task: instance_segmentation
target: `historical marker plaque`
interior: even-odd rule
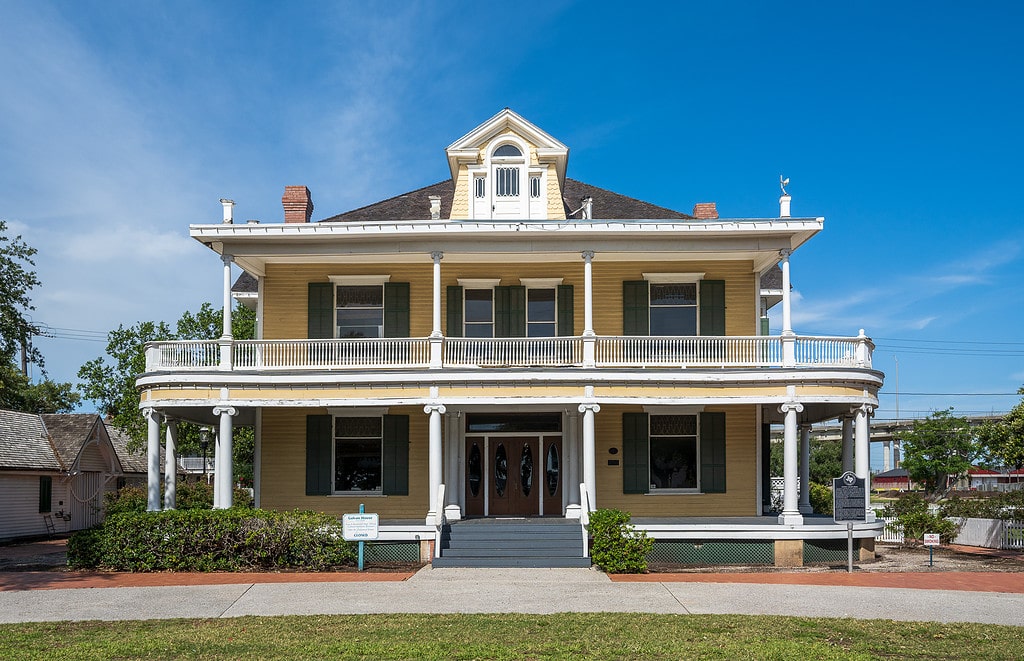
[[[834,521],[839,522],[853,522],[858,521],[862,522],[866,520],[866,487],[865,480],[848,471],[841,476],[833,479],[833,500]]]

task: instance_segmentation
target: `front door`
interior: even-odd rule
[[[491,440],[489,453],[490,465],[489,512],[493,515],[535,515],[539,513],[539,496],[537,486],[537,439],[529,437],[498,437]]]
[[[467,516],[562,516],[562,456],[560,435],[540,435],[518,436],[490,435],[485,436],[466,436],[466,454],[465,499]]]

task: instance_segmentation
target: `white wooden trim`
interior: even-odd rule
[[[558,277],[560,278],[520,278],[520,283],[527,288],[550,289],[562,284],[564,278]]]
[[[643,273],[643,279],[651,283],[660,284],[667,284],[699,282],[700,280],[704,279],[705,273],[702,272],[698,273]]]
[[[328,276],[330,281],[337,286],[377,285],[382,285],[390,281],[390,275],[332,275]]]
[[[493,278],[489,279],[485,278],[458,278],[457,280],[460,286],[469,289],[486,289],[493,288],[499,285],[502,279],[498,278]]]

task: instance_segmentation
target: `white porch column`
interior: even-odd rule
[[[590,250],[580,252],[584,262],[584,319],[583,342],[583,367],[594,367],[596,363],[595,357],[596,337],[593,325],[593,295],[592,272],[592,260],[594,256],[594,251]]]
[[[147,511],[160,511],[160,469],[159,460],[160,438],[160,426],[161,414],[152,408],[144,408],[142,412],[147,419]]]
[[[842,442],[841,446],[842,456],[842,472],[854,472],[854,451],[853,428],[853,418],[849,415],[845,415],[841,418],[842,428]]]
[[[432,331],[430,337],[430,369],[438,369],[442,367],[442,347],[443,337],[441,327],[441,261],[443,257],[443,252],[435,251],[430,254],[433,261],[433,272]]]
[[[855,473],[857,477],[865,480],[866,496],[865,500],[867,520],[871,521],[875,520],[874,512],[870,505],[870,415],[873,411],[873,406],[866,404],[852,410],[855,417]]]
[[[563,435],[563,452],[562,460],[564,468],[563,487],[564,498],[566,503],[565,510],[566,518],[576,519],[580,518],[581,507],[579,502],[580,466],[580,457],[578,439],[578,412],[566,410],[565,425]]]
[[[430,416],[429,423],[428,463],[429,467],[429,508],[426,518],[426,525],[436,525],[442,505],[438,501],[438,493],[442,480],[442,435],[441,416],[446,410],[445,405],[435,404],[424,406],[424,412]]]
[[[583,414],[582,430],[583,434],[583,482],[586,486],[590,511],[596,510],[596,461],[595,438],[595,427],[594,414],[600,411],[600,407],[597,403],[579,404],[578,411]]]
[[[797,437],[798,431],[797,414],[803,411],[803,404],[793,402],[781,405],[778,410],[785,415],[784,426],[784,484],[783,511],[778,518],[779,523],[783,525],[802,525],[803,519],[798,507],[798,500],[797,487],[798,477],[797,473],[798,445]]]
[[[800,483],[799,504],[798,508],[801,514],[809,514],[813,512],[810,500],[810,429],[809,425],[801,425],[799,428],[800,442]]]
[[[779,252],[781,260],[780,265],[782,273],[783,307],[783,313],[781,337],[783,354],[783,367],[795,367],[795,334],[792,329],[791,314],[791,287],[789,258],[791,253],[787,248]]]
[[[222,335],[219,341],[220,353],[220,368],[228,370],[232,369],[232,319],[231,296],[231,265],[233,261],[233,256],[228,254],[222,254],[223,268],[223,306]]]
[[[892,448],[892,444],[891,440],[883,440],[883,471],[890,471],[890,461]]]
[[[178,432],[177,421],[173,420],[168,420],[166,429],[164,479],[165,483],[164,500],[164,509],[175,509],[176,505],[176,479],[177,473],[176,454],[176,450],[178,438]]]
[[[228,509],[233,505],[233,416],[237,415],[237,410],[230,406],[218,406],[213,409],[213,413],[220,418],[219,432],[215,449],[215,468],[214,509]]]
[[[459,416],[446,414],[443,419],[446,430],[444,442],[445,452],[445,466],[446,502],[441,504],[444,509],[445,517],[450,520],[461,520],[462,508],[462,501],[465,489],[463,482],[464,470],[461,458],[464,445],[459,429]]]

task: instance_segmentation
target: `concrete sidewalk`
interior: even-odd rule
[[[233,617],[251,615],[398,613],[490,613],[625,612],[749,614],[866,618],[949,622],[960,621],[1024,626],[1024,591],[1002,592],[940,589],[936,581],[950,581],[949,573],[926,575],[919,587],[908,587],[891,578],[907,574],[873,574],[867,583],[814,585],[780,581],[779,576],[806,577],[814,574],[736,574],[646,575],[642,581],[612,580],[604,574],[591,569],[434,569],[426,567],[404,581],[364,580],[374,575],[345,574],[345,580],[311,582],[298,575],[275,574],[272,582],[258,578],[242,583],[41,589],[8,588],[0,594],[0,622]],[[1000,574],[1005,585],[1021,585],[1020,574]],[[841,575],[816,575],[815,583]],[[757,581],[756,576],[780,582]]]

